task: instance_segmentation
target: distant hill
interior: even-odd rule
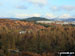
[[[49,19],[52,21],[65,21],[70,22],[75,21],[75,18],[55,18],[53,19]]]
[[[50,21],[50,20],[45,18],[39,17],[33,17],[24,19],[21,20],[30,21]]]
[[[7,19],[16,20],[20,20],[20,18],[0,18],[1,19]]]
[[[28,21],[65,21],[70,22],[75,21],[75,18],[57,18],[49,19],[41,17],[31,17],[29,18],[0,18],[1,19],[8,19],[15,20]]]
[[[70,22],[75,21],[75,18],[67,18],[69,19],[64,19],[61,21],[66,21]]]

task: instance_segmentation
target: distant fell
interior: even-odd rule
[[[55,19],[51,19],[49,20],[56,21],[65,21],[63,22],[67,21],[65,22],[71,22],[75,21],[75,18],[53,18]]]
[[[51,21],[49,19],[40,17],[32,17],[30,18],[23,19],[21,20],[30,21]]]
[[[75,18],[67,18],[69,19],[65,19],[62,21],[66,21],[70,22],[75,21]]]

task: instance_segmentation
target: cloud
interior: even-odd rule
[[[42,6],[46,5],[48,2],[48,0],[24,0],[35,5]]]
[[[32,17],[40,17],[42,15],[38,14],[33,14]]]
[[[62,6],[61,8],[65,10],[70,11],[75,10],[75,6]]]
[[[27,9],[27,7],[25,6],[16,6],[16,8],[21,9]]]
[[[46,14],[46,18],[53,19],[51,18],[56,18],[56,16],[52,14],[48,13]]]
[[[64,14],[60,16],[58,17],[60,18],[70,18],[71,17],[70,14]]]
[[[50,8],[51,10],[55,11],[59,11],[61,9],[58,7],[54,6]]]
[[[40,17],[42,15],[38,14],[16,14],[15,17],[19,18],[23,18],[34,17]]]
[[[45,17],[49,19],[58,18],[59,19],[63,19],[61,18],[65,19],[70,18],[75,18],[75,16],[73,16],[69,14],[63,14],[58,16],[51,13],[47,13]]]
[[[51,10],[55,11],[63,10],[67,11],[71,11],[75,10],[75,6],[67,5],[63,6],[57,6],[59,7],[55,6],[54,6],[49,9],[53,9]]]
[[[16,14],[15,17],[18,18],[22,18],[35,17],[44,17],[48,19],[58,18],[59,19],[63,19],[61,18],[65,19],[70,18],[75,18],[75,16],[71,16],[70,14],[63,14],[59,16],[51,14],[52,13],[46,13],[44,16],[40,14],[34,13],[36,14]]]
[[[0,3],[0,7],[2,4],[3,3]]]
[[[15,17],[20,18],[25,18],[29,16],[30,15],[24,14],[16,14]]]
[[[63,18],[64,19],[71,18],[75,18],[75,16],[73,16],[69,14],[64,14],[58,17],[59,18]]]
[[[2,15],[4,16],[0,16],[0,18],[10,18],[12,16],[10,16]]]
[[[35,13],[36,14],[16,14],[15,18],[16,17],[19,18],[23,18],[34,17],[44,17],[49,19],[56,18],[56,16],[52,14],[48,13],[44,15],[39,14]]]

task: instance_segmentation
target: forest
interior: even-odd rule
[[[26,33],[21,34],[17,31],[11,31],[10,29],[10,33],[7,29],[7,31],[4,31],[0,32],[0,56],[58,56],[56,54],[58,53],[56,52],[67,51],[75,51],[75,27],[69,26],[57,26],[55,27],[50,27],[42,29],[36,30],[38,31],[34,30],[30,31],[31,30],[27,30]]]

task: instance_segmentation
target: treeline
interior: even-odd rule
[[[50,52],[51,53],[55,53],[61,51],[75,51],[75,28],[70,26],[71,27],[64,27],[61,26],[57,27],[52,27],[45,29],[41,29],[37,31],[34,30],[34,31],[27,33],[29,32],[21,34],[20,33],[15,31],[11,32],[5,32],[5,31],[1,33],[0,34],[0,56],[10,56],[11,54],[11,53],[9,50],[12,49],[14,51],[15,50],[19,50],[19,53],[23,54],[21,55],[24,56],[22,55],[26,52],[30,52],[40,54],[38,56],[42,55],[42,56],[46,55],[44,56],[49,56],[47,54],[49,54],[49,55],[50,56]],[[12,56],[13,54],[17,54],[16,53],[12,53]]]

